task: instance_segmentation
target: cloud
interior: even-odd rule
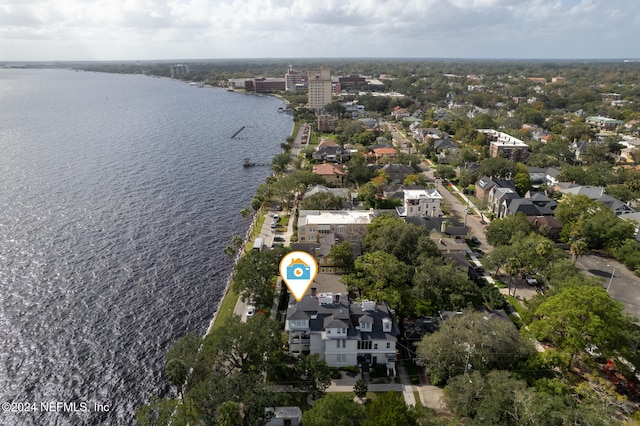
[[[138,59],[185,58],[184,51],[198,57],[377,56],[466,57],[535,57],[562,58],[619,57],[631,55],[635,50],[633,44],[640,34],[640,3],[633,0],[606,1],[601,0],[362,0],[355,2],[328,0],[313,2],[306,0],[0,0],[0,59],[83,59],[72,57],[79,52],[96,52],[92,59]],[[48,58],[36,58],[31,52],[48,52]],[[35,40],[40,44],[36,49],[23,49]],[[15,47],[15,40],[20,40],[20,49]],[[41,47],[49,42],[50,50]]]

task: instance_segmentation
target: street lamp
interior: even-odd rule
[[[609,292],[610,287],[611,287],[615,272],[617,268],[618,267],[614,267],[611,274],[606,291]],[[610,266],[609,264],[608,266]]]

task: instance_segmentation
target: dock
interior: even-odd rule
[[[231,136],[231,139],[234,139],[238,134],[244,130],[246,126],[243,126]]]

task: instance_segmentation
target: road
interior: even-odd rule
[[[587,255],[579,257],[576,263],[576,266],[594,276],[603,278],[603,285],[613,299],[621,302],[624,304],[626,312],[640,319],[640,278],[622,264],[614,259],[608,258],[596,253],[591,253]]]
[[[286,229],[281,227],[275,228],[271,228],[271,224],[273,220],[273,216],[277,214],[281,216],[285,213],[281,211],[276,210],[275,206],[271,206],[265,214],[265,219],[259,234],[257,238],[263,238],[263,250],[268,250],[272,247],[274,243],[280,243],[287,247],[290,243],[290,239],[293,232],[293,220],[289,220],[288,225]],[[299,128],[298,132],[295,137],[291,153],[292,158],[297,157],[302,145],[302,141],[306,124],[302,124]],[[234,314],[240,316],[242,321],[246,321],[247,315],[248,304],[239,298],[234,309]],[[295,217],[295,210],[288,212],[290,218]],[[284,241],[274,241],[275,236],[284,239]],[[289,165],[290,171],[294,169]]]

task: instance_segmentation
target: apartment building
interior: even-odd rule
[[[339,239],[354,243],[360,243],[363,241],[367,231],[367,227],[375,215],[374,211],[342,210],[302,210],[299,212],[298,227],[298,234],[299,242],[304,243],[312,243],[319,242],[323,235],[331,234],[335,234]]]
[[[327,104],[331,103],[332,99],[332,81],[329,67],[324,66],[317,70],[308,70],[307,75],[308,98],[309,108],[318,111],[322,110]]]

